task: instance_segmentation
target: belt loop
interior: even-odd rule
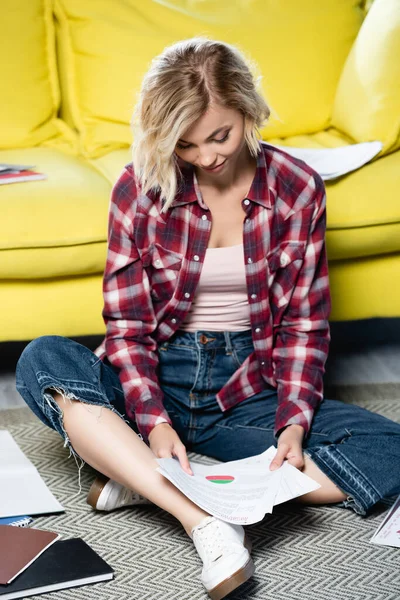
[[[200,331],[196,331],[193,333],[195,345],[199,350],[201,348],[200,337]]]
[[[226,354],[231,355],[233,350],[229,331],[224,331],[225,342],[226,346]]]

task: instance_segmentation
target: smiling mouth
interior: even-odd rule
[[[218,165],[215,165],[217,166],[211,168],[203,167],[203,169],[211,171],[216,169],[223,165],[226,161],[226,160],[224,161]]]

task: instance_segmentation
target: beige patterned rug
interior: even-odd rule
[[[0,428],[9,430],[21,448],[37,468],[51,490],[65,508],[64,514],[34,518],[34,526],[59,532],[63,538],[82,537],[115,569],[115,580],[62,591],[39,597],[51,600],[204,600],[208,598],[199,580],[201,564],[193,545],[177,521],[167,513],[152,505],[123,509],[110,514],[96,513],[84,502],[94,473],[87,465],[82,471],[82,492],[77,497],[78,479],[76,466],[56,433],[42,425],[28,408],[0,411]],[[335,507],[306,507],[290,503],[279,506],[261,522],[246,528],[253,543],[253,557],[256,567],[256,575],[230,596],[233,600],[400,600],[400,549],[372,545],[369,541],[389,506],[388,501],[379,505],[371,516],[362,519],[352,511]],[[326,396],[356,403],[400,422],[400,384],[345,386],[327,390]],[[188,456],[210,463],[217,462],[192,453]]]

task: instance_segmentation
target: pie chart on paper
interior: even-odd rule
[[[233,482],[235,478],[233,476],[227,475],[208,475],[210,476],[206,476],[206,479],[211,482],[217,484],[228,484]]]

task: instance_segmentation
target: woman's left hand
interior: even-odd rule
[[[277,452],[270,466],[270,470],[275,470],[280,467],[286,458],[290,464],[299,469],[304,468],[304,460],[303,456],[302,443],[304,435],[304,429],[299,425],[290,425],[285,428],[278,438]]]

